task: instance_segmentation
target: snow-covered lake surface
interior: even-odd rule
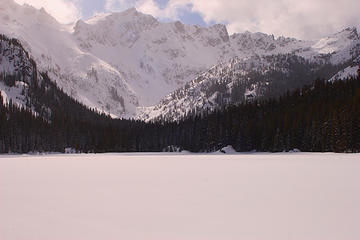
[[[360,240],[360,154],[318,154],[296,153],[289,154],[190,155],[152,154],[57,155],[37,156],[0,156],[0,240],[198,240],[340,240]]]

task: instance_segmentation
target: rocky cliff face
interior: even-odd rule
[[[30,108],[32,108],[31,101],[30,90],[33,84],[37,84],[38,76],[35,62],[30,58],[28,53],[25,51],[20,42],[15,39],[10,39],[3,35],[0,35],[0,89],[2,97],[4,102],[11,102],[19,106]]]

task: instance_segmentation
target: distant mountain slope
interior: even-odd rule
[[[189,114],[198,113],[205,110],[219,109],[229,104],[234,104],[257,98],[277,97],[284,93],[311,83],[317,78],[329,79],[340,70],[344,71],[343,75],[339,74],[343,78],[346,73],[350,74],[357,73],[356,67],[348,67],[358,61],[357,57],[360,53],[360,38],[356,28],[348,28],[332,36],[320,40],[309,49],[295,49],[286,53],[271,55],[266,54],[267,49],[273,49],[274,43],[271,43],[272,37],[259,33],[252,35],[260,37],[261,41],[254,41],[249,33],[243,34],[243,42],[238,43],[246,49],[257,48],[262,55],[256,55],[246,58],[234,58],[228,62],[215,66],[178,90],[169,95],[153,107],[138,108],[138,118],[144,120],[178,120]],[[286,41],[280,45],[293,44],[297,40],[280,38],[276,41]]]
[[[230,62],[216,66],[212,68],[178,90],[169,95],[165,98],[157,105],[153,107],[139,109],[139,119],[146,120],[165,120],[169,121],[180,120],[186,115],[200,113],[206,110],[211,111],[222,108],[230,104],[235,104],[256,99],[277,97],[285,93],[310,84],[317,78],[321,76],[326,79],[328,79],[341,69],[342,65],[323,64],[312,62],[293,54],[281,54],[269,56],[258,56],[245,59],[234,58]]]
[[[331,82],[339,80],[346,79],[352,77],[356,77],[359,75],[360,67],[360,63],[355,63],[349,66],[344,69],[343,69],[337,73],[330,79],[328,80]]]
[[[246,32],[229,36],[225,26],[219,24],[209,27],[185,25],[180,22],[162,23],[151,16],[143,14],[132,9],[123,12],[99,15],[85,21],[80,20],[74,25],[62,25],[42,9],[38,10],[28,5],[21,6],[10,0],[0,0],[0,32],[11,38],[17,38],[35,61],[40,71],[47,73],[50,78],[69,95],[88,106],[111,114],[115,117],[136,117],[137,108],[153,106],[170,93],[184,86],[212,67],[236,59],[244,59],[282,54],[294,54],[312,62],[337,64],[346,62],[359,52],[359,37],[355,28],[350,28],[318,41],[305,41],[257,33]]]

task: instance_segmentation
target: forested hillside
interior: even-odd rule
[[[216,150],[227,145],[231,145],[238,151],[280,151],[296,149],[303,151],[311,151],[322,152],[326,151],[343,152],[358,152],[360,148],[360,77],[351,79],[329,83],[322,80],[317,80],[314,85],[284,95],[278,99],[251,102],[229,107],[225,110],[190,118],[174,126],[168,126],[168,131],[172,137],[173,144],[192,151],[207,151]]]
[[[230,106],[220,111],[204,113],[196,116],[192,116],[178,122],[145,123],[140,121],[116,120],[91,110],[80,104],[65,94],[52,83],[44,74],[42,84],[36,88],[37,98],[47,102],[51,115],[34,114],[31,110],[15,106],[12,102],[4,103],[0,98],[0,153],[27,153],[33,151],[63,152],[67,148],[73,148],[80,152],[109,152],[160,151],[177,148],[197,152],[204,152],[217,150],[230,144],[238,151],[280,151],[296,149],[303,151],[313,151],[360,152],[360,78],[353,78],[342,81],[328,82],[321,80],[315,81],[314,85],[284,95],[277,99],[271,99],[244,103],[237,106]]]

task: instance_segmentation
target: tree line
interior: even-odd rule
[[[228,106],[214,112],[206,111],[196,115],[189,116],[177,122],[162,122],[146,123],[141,121],[112,119],[108,116],[87,107],[68,96],[51,81],[46,74],[42,74],[42,81],[34,82],[31,91],[31,104],[34,108],[19,107],[10,101],[6,102],[0,96],[0,153],[56,152],[64,152],[66,148],[73,148],[80,152],[155,152],[175,149],[186,150],[194,152],[206,152],[218,150],[227,145],[231,145],[238,151],[264,151],[269,152],[288,151],[294,149],[313,152],[360,152],[360,77],[347,79],[342,81],[326,82],[322,80],[316,80],[314,84],[292,92],[288,92],[280,97],[242,103],[237,105]]]
[[[206,112],[201,115],[191,117],[172,126],[165,124],[168,128],[167,132],[172,138],[172,144],[194,152],[203,151],[214,151],[231,144],[238,151],[259,151],[272,152],[287,151],[295,149],[312,152],[360,152],[360,77],[347,79],[343,81],[329,82],[318,80],[312,85],[293,92],[288,92],[280,97],[256,101],[247,102],[210,113]]]

